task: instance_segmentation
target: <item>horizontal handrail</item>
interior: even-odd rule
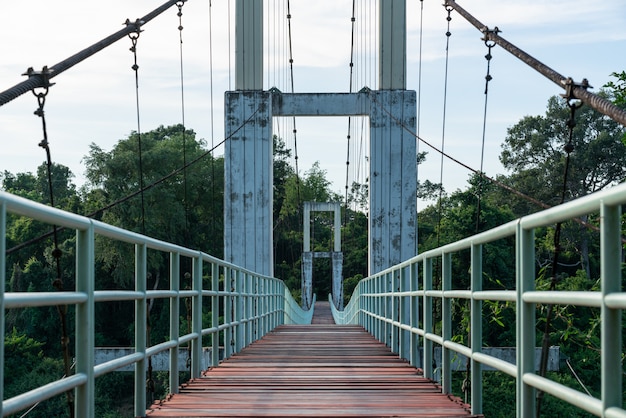
[[[95,378],[129,365],[135,364],[135,416],[144,416],[146,411],[146,382],[147,362],[150,357],[164,351],[170,351],[169,386],[173,392],[178,391],[178,348],[187,345],[191,350],[191,378],[200,377],[203,335],[211,340],[211,363],[214,367],[220,360],[220,339],[224,343],[223,358],[231,356],[283,323],[310,323],[313,311],[305,311],[299,307],[282,281],[272,277],[264,276],[202,252],[152,238],[98,221],[50,207],[4,192],[0,191],[0,287],[3,293],[0,298],[0,328],[4,330],[6,309],[66,305],[75,306],[76,324],[75,339],[76,374],[3,401],[1,407],[2,416],[13,414],[44,400],[70,390],[75,390],[75,416],[93,417],[95,413]],[[76,230],[76,287],[74,291],[52,292],[5,292],[7,214],[22,216],[67,229]],[[135,353],[95,366],[94,345],[95,304],[127,300],[135,303]],[[134,245],[136,271],[134,289],[101,290],[95,288],[95,240],[99,237]],[[146,318],[148,301],[154,299],[170,300],[170,332],[167,340],[148,347]],[[165,253],[170,261],[169,287],[165,289],[147,289],[147,249]],[[180,257],[190,258],[192,265],[192,289],[180,290]],[[179,320],[180,302],[185,299],[191,302],[191,332],[181,335]],[[203,305],[212,310],[211,323],[203,325]],[[4,342],[0,351],[0,364],[4,363]],[[4,390],[4,382],[0,382],[0,396]],[[203,283],[211,282],[208,288],[203,288]]]
[[[622,345],[621,313],[626,307],[626,295],[621,288],[621,206],[626,204],[626,182],[613,187],[543,211],[529,215],[484,232],[422,253],[410,259],[365,278],[359,282],[344,311],[332,310],[336,323],[359,323],[378,339],[417,367],[422,367],[427,378],[436,378],[432,363],[433,344],[441,345],[440,376],[443,392],[451,393],[451,353],[457,353],[470,359],[472,368],[471,385],[472,413],[482,414],[482,365],[489,366],[517,379],[516,417],[535,416],[535,391],[541,390],[598,416],[626,416],[621,404],[621,367],[602,367],[602,398],[598,399],[574,389],[567,388],[535,373],[535,312],[537,304],[582,306],[598,309],[602,318],[601,349],[602,365],[621,365]],[[544,291],[535,289],[534,230],[591,214],[599,213],[600,225],[601,285],[598,291]],[[482,352],[482,304],[485,300],[513,303],[516,309],[516,342],[517,364],[512,364]],[[515,238],[517,273],[515,290],[482,290],[482,245]],[[452,338],[451,300],[469,300],[471,309],[470,327],[472,344],[463,345]],[[451,275],[451,257],[463,251],[470,252],[471,266],[470,289],[454,288]],[[439,332],[434,332],[433,308],[435,301],[439,301],[440,316],[437,320]],[[436,261],[440,267],[439,288],[433,288],[433,267]]]
[[[33,405],[70,390],[72,390],[79,386],[87,383],[87,377],[83,374],[77,374],[72,376],[63,378],[31,390],[8,400],[3,401],[3,415],[9,415],[14,414]]]

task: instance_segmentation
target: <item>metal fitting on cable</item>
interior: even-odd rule
[[[492,40],[491,36],[492,34],[497,36],[499,32],[503,32],[496,26],[495,25],[494,29],[490,29],[486,26],[481,29],[482,34],[483,32],[483,36],[481,39],[487,43],[487,41],[493,41],[495,45],[495,41]]]
[[[568,104],[572,100],[576,98],[573,91],[577,88],[581,88],[585,90],[589,88],[593,88],[585,77],[580,84],[573,81],[572,77],[568,77],[560,82],[564,87],[565,93],[560,95],[568,101]]]
[[[28,68],[25,73],[21,74],[24,76],[28,76],[29,78],[34,77],[39,77],[41,80],[41,86],[47,90],[50,86],[56,84],[49,81],[52,76],[53,70],[48,68],[47,66],[44,66],[41,71],[35,71],[32,66]]]

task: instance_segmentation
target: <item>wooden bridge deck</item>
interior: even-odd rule
[[[164,401],[153,404],[147,412],[147,417],[308,416],[360,416],[466,417],[471,416],[468,406],[459,399],[444,395],[436,384],[418,374],[417,370],[394,354],[383,344],[377,341],[360,326],[346,326],[323,323],[303,326],[285,325],[280,327],[204,374],[182,386],[179,393]]]

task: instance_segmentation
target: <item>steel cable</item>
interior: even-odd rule
[[[134,22],[126,21],[126,27],[83,50],[60,62],[50,67],[46,67],[49,74],[45,75],[28,70],[24,75],[29,75],[28,79],[0,93],[0,107],[23,94],[40,87],[46,87],[50,79],[58,75],[119,40],[134,32],[138,31],[140,27],[144,25],[168,9],[180,0],[171,0]]]

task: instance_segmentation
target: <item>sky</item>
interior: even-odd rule
[[[441,0],[407,0],[407,89],[419,91],[419,137],[471,167],[485,171],[487,175],[506,174],[498,159],[507,130],[527,115],[544,115],[548,99],[564,91],[499,47],[492,48],[487,112],[484,120],[487,49],[478,31],[455,12],[451,12],[450,37],[445,36],[448,24]],[[457,0],[459,4],[490,28],[499,27],[501,36],[556,71],[579,82],[587,77],[595,92],[611,79],[610,73],[626,71],[626,2],[611,0]],[[131,41],[126,38],[54,78],[45,105],[48,136],[53,161],[70,167],[79,186],[85,182],[83,160],[93,142],[106,151],[138,129]],[[0,92],[20,83],[28,66],[40,71],[44,65],[51,66],[122,28],[123,22],[143,16],[166,1],[143,0],[94,2],[81,0],[2,2],[0,17]],[[355,45],[352,49],[352,0],[290,0],[294,92],[355,92],[366,86],[376,89],[376,1],[357,0],[355,12]],[[223,140],[224,92],[234,88],[234,1],[187,0],[182,14],[184,107],[185,125],[206,141],[207,148]],[[183,122],[178,8],[174,7],[144,26],[137,45],[139,72],[139,128],[142,132]],[[350,154],[349,179],[363,182],[367,175],[367,120],[351,120],[351,149],[347,148],[348,118],[330,118],[298,118],[296,140],[291,120],[275,122],[275,129],[291,148],[297,140],[298,168],[304,174],[317,160],[337,192],[343,193],[346,179],[346,160]],[[45,159],[45,151],[36,145],[43,139],[41,120],[33,114],[38,102],[30,93],[0,107],[0,172],[34,172]],[[286,0],[265,0],[265,90],[274,87],[290,92]],[[420,141],[419,150],[428,152],[426,162],[419,166],[419,181],[442,182],[448,192],[466,188],[470,171],[442,157]],[[351,87],[350,66],[351,50],[355,55]],[[224,154],[223,147],[216,148],[216,155]]]

